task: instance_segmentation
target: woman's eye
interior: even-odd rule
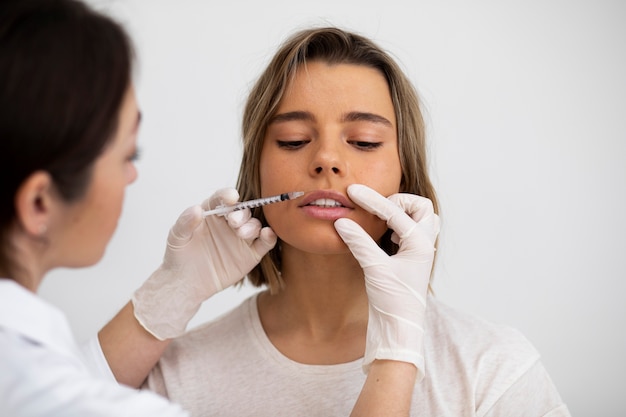
[[[135,162],[140,159],[141,154],[141,150],[137,148],[137,149],[133,150],[135,151],[126,159],[130,162]]]
[[[349,142],[356,147],[363,150],[373,150],[382,146],[382,142],[378,142],[362,141],[354,140]]]
[[[277,143],[279,148],[292,150],[301,148],[309,142],[308,140],[277,140]]]

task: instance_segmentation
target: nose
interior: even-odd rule
[[[129,167],[127,168],[126,175],[127,185],[129,185],[136,181],[136,180],[138,176],[138,171],[135,165],[131,163]]]
[[[336,174],[338,174],[340,171],[338,167],[331,167],[330,170],[331,171]],[[318,174],[322,173],[324,171],[323,167],[319,166],[321,167],[316,167],[315,169]]]
[[[347,174],[347,164],[344,156],[341,150],[341,146],[340,141],[333,142],[326,140],[319,140],[311,160],[310,170],[313,175],[318,175],[329,174],[343,176]]]

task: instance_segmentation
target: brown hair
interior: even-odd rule
[[[24,181],[35,171],[41,170],[49,173],[60,196],[68,202],[82,198],[90,181],[93,164],[112,138],[117,127],[119,110],[130,83],[133,55],[131,43],[124,29],[111,19],[92,10],[83,3],[73,0],[3,0],[0,4],[0,176],[0,272],[9,274],[15,266],[11,264],[9,231],[16,218],[14,202],[15,194]]]
[[[355,64],[374,68],[384,75],[388,83],[397,121],[399,155],[402,171],[401,192],[417,194],[430,199],[438,213],[438,204],[435,191],[428,175],[424,123],[416,90],[400,68],[387,53],[370,40],[360,35],[332,27],[307,29],[296,33],[281,46],[252,89],[245,106],[242,125],[243,141],[243,155],[237,185],[242,201],[261,197],[259,171],[260,157],[267,126],[273,116],[286,89],[299,67],[309,61],[322,61],[332,64]],[[247,276],[254,286],[268,285],[272,293],[278,291],[283,284],[280,274],[280,247],[278,243]],[[379,244],[390,255],[396,253],[397,247],[390,239],[390,230],[382,238]],[[265,225],[262,209],[258,208],[252,212]]]

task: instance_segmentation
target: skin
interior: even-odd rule
[[[351,417],[364,417],[368,416],[385,417],[410,416],[411,400],[417,373],[417,368],[409,363],[396,361],[374,360],[358,399],[351,413]]]
[[[401,169],[398,152],[395,114],[387,83],[381,73],[369,67],[343,64],[329,65],[324,62],[311,62],[300,69],[281,102],[276,115],[268,128],[261,155],[260,172],[262,195],[270,195],[289,191],[304,190],[307,194],[299,199],[265,207],[264,212],[269,224],[282,241],[282,274],[287,287],[277,295],[264,293],[259,296],[259,313],[265,330],[273,344],[286,356],[301,363],[316,364],[342,363],[360,358],[364,354],[368,309],[362,270],[332,225],[337,218],[346,217],[355,220],[376,240],[388,229],[383,221],[350,201],[346,191],[348,185],[355,183],[365,184],[386,196],[398,192],[401,179]],[[321,198],[330,198],[341,203],[341,207],[323,207],[312,205]]]
[[[112,141],[94,163],[91,181],[84,196],[77,201],[67,203],[58,195],[51,177],[47,172],[37,171],[27,178],[17,192],[16,203],[18,220],[13,231],[13,239],[16,244],[19,263],[23,267],[14,279],[35,293],[48,270],[58,267],[83,267],[93,265],[101,259],[120,217],[126,187],[138,177],[133,161],[136,155],[136,141],[139,122],[139,113],[133,87],[127,90],[120,110],[118,128]]]

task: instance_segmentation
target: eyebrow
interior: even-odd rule
[[[383,124],[388,126],[393,127],[392,123],[386,118],[382,116],[373,113],[365,112],[350,112],[342,116],[342,122],[364,121]]]
[[[310,121],[314,122],[315,118],[312,113],[304,111],[291,111],[293,112],[288,112],[275,115],[270,119],[269,124],[275,123],[279,123],[293,121]]]
[[[387,118],[373,113],[365,112],[359,112],[355,111],[353,112],[349,112],[343,115],[341,119],[342,122],[346,122],[363,121],[383,124],[390,127],[394,126]],[[293,121],[308,121],[315,122],[316,119],[312,113],[304,111],[292,111],[294,112],[289,112],[278,114],[272,117],[269,122],[270,124],[275,123],[279,123]]]

